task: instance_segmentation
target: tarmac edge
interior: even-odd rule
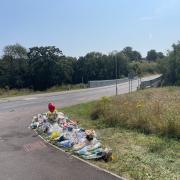
[[[76,159],[77,159],[87,164],[92,167],[96,168],[98,170],[102,171],[111,175],[121,180],[128,180],[120,176],[105,169],[98,167],[98,166],[91,163],[78,157],[79,156],[76,156],[68,152],[67,152],[60,148],[54,145],[46,140],[34,130],[34,131],[44,142],[57,149],[57,150],[61,150],[60,151],[70,155]]]

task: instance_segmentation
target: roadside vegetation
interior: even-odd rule
[[[155,51],[148,53],[147,58],[142,58],[141,54],[137,51],[130,47],[126,47],[121,50],[112,52],[108,54],[104,54],[100,52],[90,52],[85,55],[78,58],[74,57],[65,56],[62,51],[58,48],[54,46],[36,47],[32,47],[27,49],[19,44],[9,45],[4,47],[3,54],[0,58],[0,88],[19,89],[32,89],[36,91],[45,91],[50,88],[55,86],[59,86],[71,84],[87,84],[91,80],[107,80],[116,78],[116,74],[115,70],[117,64],[117,78],[127,77],[129,72],[133,72],[134,74],[143,75],[147,73],[157,73],[157,68],[155,68],[154,65],[157,67],[157,60],[164,58],[164,55]],[[155,56],[151,56],[155,54]]]
[[[113,161],[108,163],[100,162],[94,162],[100,166],[130,179],[180,179],[179,170],[180,165],[179,154],[180,145],[179,141],[180,137],[180,87],[167,87],[158,89],[149,89],[144,91],[140,91],[127,95],[109,98],[105,97],[100,101],[74,106],[62,110],[77,119],[82,127],[95,129],[98,133],[105,145],[111,147],[114,153]],[[3,51],[3,55],[0,59],[0,98],[19,95],[24,95],[45,92],[53,92],[57,91],[82,88],[81,84],[86,84],[90,80],[103,80],[116,78],[116,66],[117,68],[117,78],[127,77],[129,73],[140,76],[155,73],[162,73],[163,77],[162,86],[176,86],[180,85],[180,42],[177,43],[172,45],[172,49],[168,51],[166,55],[153,49],[147,52],[147,56],[143,58],[139,52],[128,46],[121,50],[112,52],[108,54],[103,54],[99,52],[91,52],[78,58],[65,56],[61,50],[55,46],[33,47],[27,49],[19,44],[11,45],[6,46]]]
[[[9,97],[17,96],[30,95],[43,93],[58,92],[62,91],[73,90],[85,88],[88,86],[85,84],[76,84],[74,85],[66,85],[58,86],[54,86],[44,91],[35,91],[31,89],[14,89],[4,88],[0,88],[0,98],[4,98]]]
[[[100,52],[90,52],[85,55],[78,58],[66,56],[63,53],[60,49],[54,46],[36,47],[32,47],[27,49],[19,44],[5,46],[3,50],[3,54],[0,58],[0,88],[2,88],[1,93],[10,89],[15,95],[20,89],[24,89],[22,93],[32,91],[46,91],[50,88],[69,85],[70,84],[74,85],[79,84],[87,84],[91,80],[99,80],[116,79],[116,66],[117,68],[117,78],[127,77],[129,73],[139,76],[156,73],[160,73],[163,74],[163,85],[180,85],[180,41],[176,44],[173,44],[171,49],[165,55],[161,52],[156,52],[156,50],[149,50],[146,57],[141,56],[140,52],[128,46],[122,49],[123,50],[113,51],[107,55]]]
[[[180,87],[166,87],[168,88],[147,89],[149,90],[135,92],[129,95],[126,95],[110,98],[105,97],[100,101],[96,104],[91,114],[91,118],[99,121],[106,127],[124,127],[130,129],[136,129],[146,134],[155,134],[164,136],[169,137],[180,138]]]
[[[153,61],[151,62],[144,60],[140,61],[134,61],[130,63],[129,64],[129,70],[135,72],[137,72],[135,73],[139,75],[143,76],[141,75],[146,75],[158,73],[160,72],[158,68],[158,66],[157,62],[153,62]]]
[[[180,41],[177,42],[179,43],[172,45],[172,50],[168,51],[168,53],[166,57],[162,60],[162,59],[158,61],[158,66],[160,71],[163,75],[163,80],[164,78],[163,85],[173,85],[180,86]]]
[[[150,89],[139,91],[131,94],[121,95],[115,98],[109,98],[105,97],[98,101],[87,103],[65,108],[62,111],[66,113],[70,116],[77,119],[81,127],[95,129],[103,144],[107,147],[113,148],[113,160],[107,163],[96,161],[91,161],[99,166],[109,170],[129,179],[179,179],[180,177],[179,169],[180,165],[179,155],[180,144],[179,140],[180,136],[180,99],[179,101],[180,93],[180,88],[176,87],[165,87],[167,88]]]

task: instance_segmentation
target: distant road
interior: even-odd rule
[[[44,110],[42,111],[47,110],[47,103],[53,101],[57,106],[58,107],[62,107],[89,101],[99,99],[100,97],[107,96],[111,96],[115,95],[115,85],[110,85],[112,86],[107,86],[95,88],[84,89],[68,91],[39,94],[33,95],[20,96],[0,99],[0,111],[10,111],[21,108],[24,110],[25,109],[32,108],[36,106],[38,109]],[[128,93],[129,89],[128,82],[126,82],[118,85],[118,94],[121,94]],[[141,79],[143,80],[150,80],[159,77],[159,75],[154,75],[143,78]],[[133,90],[134,92],[137,88],[138,84],[137,80],[133,80]]]
[[[52,147],[42,142],[28,127],[34,114],[47,111],[47,106],[48,102],[54,102],[58,108],[95,100],[100,98],[103,96],[110,96],[115,95],[115,85],[102,87],[87,89],[62,92],[49,93],[33,95],[14,97],[0,99],[0,179],[5,180],[45,180],[109,180],[118,179],[118,178],[88,165],[64,153],[59,151]],[[118,94],[123,94],[128,92],[128,81],[127,83],[118,84]],[[137,89],[138,80],[133,80],[133,92]],[[149,80],[158,77],[158,75],[153,75],[142,79],[145,80]]]

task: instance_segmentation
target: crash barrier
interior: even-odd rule
[[[112,85],[116,84],[116,79],[112,79],[114,80],[105,80],[91,81],[88,82],[88,87],[91,88],[100,87]],[[120,78],[122,79],[117,79],[117,84],[124,83],[124,82],[128,82],[130,80],[127,78]],[[134,79],[137,79],[137,77],[134,77]]]
[[[160,86],[162,78],[162,76],[159,77],[151,80],[145,81],[141,81],[140,87],[141,89],[151,87],[156,87]]]

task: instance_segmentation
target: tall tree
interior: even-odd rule
[[[55,72],[56,68],[57,62],[62,55],[62,51],[57,48],[54,46],[47,46],[45,47],[36,47],[30,48],[30,51],[28,52],[29,64],[31,80],[32,81],[31,84],[32,84],[34,89],[37,90],[44,90],[50,87],[55,84],[54,79],[55,81],[56,70]]]
[[[14,59],[27,59],[27,52],[26,48],[21,45],[17,43],[17,44],[5,46],[3,52],[4,52],[4,56],[10,56]]]
[[[165,57],[163,53],[161,52],[157,52],[157,58],[159,59],[163,59]]]
[[[153,49],[147,52],[146,60],[147,59],[149,61],[156,61],[158,57],[156,50]]]
[[[156,61],[164,58],[165,57],[163,53],[161,52],[155,52],[157,51],[153,49],[147,52],[146,60],[150,61],[153,62],[151,61]]]
[[[128,57],[129,61],[137,61],[142,59],[142,57],[140,53],[137,51],[132,49],[134,48],[128,46],[126,47],[122,50],[122,52],[123,54]]]
[[[176,43],[178,44],[174,44],[172,45],[173,49],[172,51],[169,51],[169,53],[166,58],[164,62],[166,66],[166,67],[163,72],[164,74],[165,79],[167,84],[172,85],[180,85],[180,42]]]
[[[0,78],[5,80],[4,81],[1,85],[4,87],[4,86],[8,86],[10,88],[22,88],[26,87],[27,83],[26,85],[27,66],[27,52],[26,48],[25,48],[19,44],[14,44],[16,45],[9,45],[4,48],[3,53],[3,57],[1,65],[2,67],[1,72],[2,73],[3,71],[3,75],[3,76]],[[3,70],[2,72],[2,68]]]
[[[134,61],[138,61],[142,59],[142,58],[141,54],[137,51],[133,51],[133,59]]]

